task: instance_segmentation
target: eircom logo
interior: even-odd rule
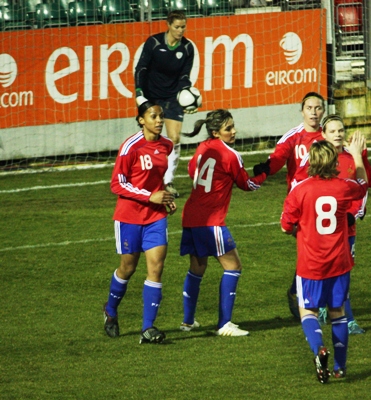
[[[4,54],[0,54],[0,85],[4,88],[10,87],[16,79],[18,74],[18,69],[17,64],[13,57],[6,53],[2,53]],[[0,95],[0,108],[15,107],[24,105],[26,106],[33,105],[33,91],[25,91],[23,92],[18,92],[4,93]]]
[[[0,83],[4,88],[7,87],[11,86],[11,85],[15,80],[17,76],[17,66],[16,62],[13,57],[8,54],[1,54],[0,57]]]
[[[317,68],[305,68],[305,69],[270,71],[266,74],[266,84],[270,86],[289,85],[307,83],[312,83],[317,81]],[[295,32],[288,32],[279,40],[279,45],[283,51],[286,61],[290,65],[294,65],[299,61],[303,53],[303,46],[301,38]]]
[[[300,38],[296,33],[292,32],[287,32],[283,37],[280,42],[280,47],[284,50],[284,54],[289,65],[290,64],[291,65],[297,63],[300,58],[302,54],[302,42]]]

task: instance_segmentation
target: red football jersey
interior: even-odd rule
[[[239,153],[219,139],[208,139],[200,144],[197,149],[195,154],[189,163],[188,168],[189,175],[193,180],[193,187],[190,196],[185,204],[183,211],[183,227],[220,226],[225,226],[225,218],[227,214],[230,202],[232,192],[232,188],[234,183],[241,189],[247,191],[257,190],[266,178],[265,173],[251,179],[244,168],[243,161]]]
[[[154,141],[146,141],[142,130],[126,140],[120,147],[113,171],[111,182],[111,189],[118,197],[113,219],[122,222],[134,224],[149,224],[167,216],[166,206],[150,203],[149,199],[152,193],[164,189],[163,178],[168,166],[167,159],[173,148],[173,144],[170,139],[160,136],[158,140]]]
[[[288,195],[284,203],[284,207],[281,219],[281,227],[287,231],[292,231],[293,226],[297,224],[297,245],[298,249],[297,262],[297,275],[304,278],[318,280],[338,276],[351,270],[353,263],[349,249],[346,212],[352,200],[362,199],[366,195],[368,184],[362,180],[357,181],[338,178],[322,179],[318,177],[310,177],[296,185]]]
[[[304,127],[303,123],[292,129],[282,136],[282,138],[278,141],[274,151],[269,157],[270,163],[270,175],[273,175],[283,168],[286,163],[287,167],[287,176],[286,178],[289,192],[291,188],[291,183],[294,177],[295,173],[301,162],[308,152],[311,145],[314,141],[323,140],[322,132],[322,128],[321,126],[317,132],[307,132]]]

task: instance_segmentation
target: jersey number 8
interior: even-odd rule
[[[337,224],[337,220],[335,214],[337,210],[337,202],[335,198],[331,196],[322,196],[317,199],[315,207],[317,215],[316,222],[316,228],[319,234],[323,235],[330,234],[334,233],[336,229]],[[323,208],[324,205],[329,205],[330,207],[329,211],[324,211]],[[323,226],[323,221],[325,220],[330,222],[329,226]]]

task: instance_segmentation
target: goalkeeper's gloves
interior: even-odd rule
[[[350,227],[354,225],[355,223],[355,218],[351,213],[347,212],[347,217],[348,227]]]
[[[144,94],[142,90],[143,89],[138,88],[135,90],[136,96],[137,97],[143,96],[144,98]]]
[[[257,164],[253,167],[254,176],[260,175],[260,174],[264,173],[268,176],[270,173],[270,168],[269,163],[270,165],[270,160],[268,159],[265,163],[261,163]]]
[[[186,114],[193,114],[198,112],[198,108],[194,108],[196,109],[190,110],[183,109],[183,112]]]
[[[136,103],[139,108],[143,103],[144,103],[148,101],[148,99],[144,97],[144,95],[143,91],[139,88],[137,89],[136,90]]]

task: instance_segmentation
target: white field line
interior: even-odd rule
[[[11,193],[17,193],[26,191],[39,190],[52,189],[65,188],[74,187],[81,186],[79,187],[93,185],[106,184],[110,182],[109,180],[101,180],[103,181],[89,182],[85,182],[66,184],[53,185],[45,186],[37,186],[25,188],[21,188],[8,190],[2,190],[1,189],[0,194]]]
[[[18,193],[21,192],[36,190],[57,189],[61,188],[65,188],[80,187],[92,185],[106,184],[110,184],[110,180],[100,180],[102,181],[88,182],[84,182],[65,184],[54,185],[44,186],[35,186],[26,188],[22,188],[6,190],[0,190],[0,194]],[[186,178],[189,176],[187,175],[177,175],[176,178]]]
[[[29,245],[9,247],[0,249],[0,252],[7,252],[23,250],[32,249],[52,247],[56,247],[82,244],[112,241],[114,244],[115,238],[113,235],[112,237],[92,239],[81,240],[75,241],[53,242],[41,244]],[[240,225],[234,225],[235,228],[241,228],[256,227],[274,225],[278,225],[279,221],[275,222],[263,223]],[[183,232],[180,230],[176,231],[170,231],[168,235],[179,235]]]

